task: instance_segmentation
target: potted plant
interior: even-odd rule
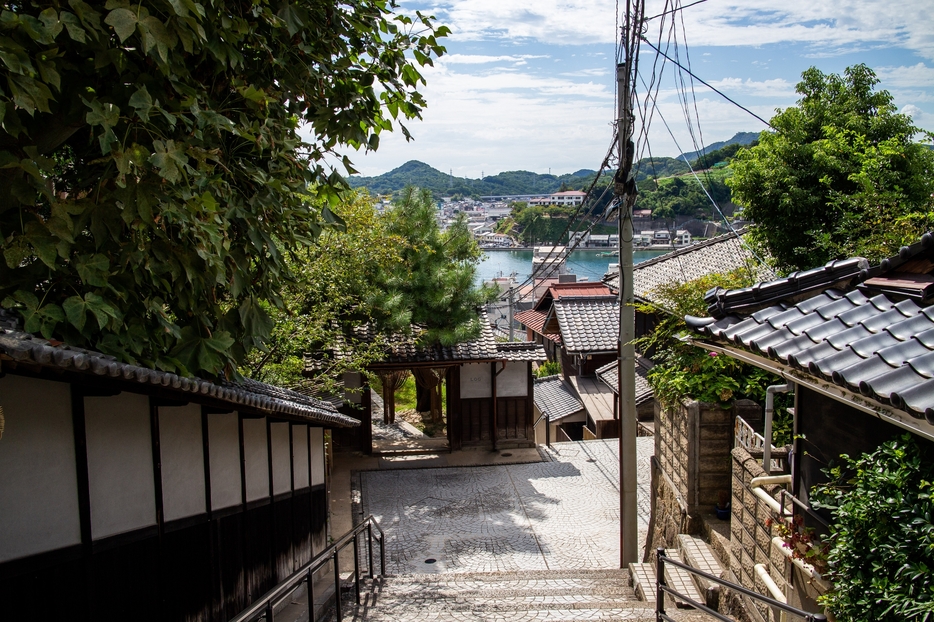
[[[723,520],[730,520],[730,510],[731,506],[729,492],[725,490],[720,490],[718,493],[718,501],[715,508],[717,518]]]

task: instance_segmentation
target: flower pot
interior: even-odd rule
[[[721,520],[729,520],[731,515],[730,508],[730,504],[728,504],[724,507],[716,506],[715,510],[717,518]]]

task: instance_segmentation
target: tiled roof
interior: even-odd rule
[[[569,297],[581,297],[604,296],[611,295],[611,291],[607,285],[600,283],[594,283],[585,281],[580,282],[555,284],[549,288],[549,293],[554,300],[557,300]]]
[[[559,376],[555,375],[536,379],[534,383],[534,402],[539,411],[546,415],[549,421],[555,421],[583,411],[585,406],[577,397],[573,388]]]
[[[654,393],[646,378],[649,368],[644,364],[640,358],[637,358],[635,366],[635,402],[637,406],[654,398]],[[596,370],[597,377],[607,385],[615,394],[618,389],[618,361],[614,361]]]
[[[496,349],[499,358],[509,361],[545,361],[547,357],[543,346],[533,342],[497,342]]]
[[[661,286],[671,283],[685,283],[710,274],[724,273],[743,268],[750,267],[755,279],[764,279],[774,276],[770,269],[759,264],[750,250],[732,232],[673,251],[635,265],[633,269],[633,289],[635,298],[648,301],[653,300],[654,291]],[[614,290],[618,290],[619,284],[618,272],[606,274],[603,281]]]
[[[600,298],[589,298],[581,299],[573,298],[557,301],[552,309],[557,317],[564,346],[569,353],[584,353],[616,351],[619,334],[619,307],[617,297],[608,296]]]
[[[481,314],[481,333],[476,339],[449,346],[437,344],[425,346],[418,345],[417,338],[421,331],[415,326],[411,336],[399,335],[391,341],[383,358],[379,361],[373,363],[370,367],[416,365],[438,363],[451,363],[506,360],[545,360],[546,356],[542,346],[525,342],[515,342],[511,344],[495,341],[487,314]],[[356,338],[373,341],[375,337],[371,326],[358,327]],[[314,369],[314,361],[306,358],[305,369],[311,373]],[[342,348],[338,348],[336,356],[342,356]]]
[[[351,427],[359,425],[359,421],[338,412],[332,404],[303,394],[252,380],[237,382],[222,381],[217,383],[197,378],[180,377],[176,374],[119,362],[114,357],[93,351],[50,342],[22,331],[13,315],[0,308],[0,358],[26,365],[89,376],[109,378],[120,384],[153,386],[180,393],[180,399],[192,394],[206,397],[238,407],[247,407],[273,415],[295,416],[328,426]]]
[[[934,307],[920,289],[917,303],[904,292],[899,296],[894,295],[888,285],[902,282],[903,271],[920,267],[934,272],[934,237],[927,233],[921,243],[903,248],[899,256],[870,269],[859,258],[838,262],[746,290],[710,291],[708,302],[715,315],[711,318],[685,318],[693,329],[716,342],[726,342],[790,367],[816,379],[834,384],[851,392],[934,424]],[[840,282],[840,275],[847,275],[848,290],[831,288],[815,293],[824,284]],[[761,299],[773,303],[749,314],[744,309],[755,308],[754,291],[758,291]],[[810,292],[803,300],[797,292]]]
[[[515,314],[514,319],[519,322],[536,333],[557,343],[561,344],[561,337],[559,333],[545,333],[544,330],[545,323],[548,317],[546,313],[532,309]]]

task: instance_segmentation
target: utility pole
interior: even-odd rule
[[[622,45],[625,57],[622,63],[617,65],[618,115],[617,127],[619,156],[619,167],[614,180],[614,190],[619,202],[619,217],[618,226],[620,270],[619,279],[618,404],[620,432],[619,448],[620,464],[620,568],[626,568],[629,563],[638,562],[638,541],[635,376],[634,326],[633,265],[633,240],[632,211],[636,193],[632,170],[634,156],[632,103],[633,77],[642,12],[641,8],[642,0],[633,0],[631,8],[628,0]]]
[[[508,301],[509,303],[509,341],[512,342],[514,341],[514,288],[510,287],[508,291],[509,293]]]

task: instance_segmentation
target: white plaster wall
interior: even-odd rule
[[[272,449],[273,483],[273,495],[291,491],[291,462],[289,436],[289,424],[285,422],[276,422],[270,424],[271,445]]]
[[[524,397],[528,395],[528,362],[507,362],[503,371],[496,376],[497,397]]]
[[[211,487],[211,509],[220,509],[242,504],[240,447],[239,430],[239,418],[236,412],[230,413],[208,414],[209,456]]]
[[[0,562],[15,559],[80,543],[80,526],[72,417],[69,384],[8,375],[0,379],[0,404],[4,408],[5,429],[0,445]]]
[[[312,486],[325,483],[325,458],[323,428],[311,427],[310,432],[311,479]]]
[[[98,539],[156,524],[156,513],[149,405],[147,396],[124,392],[116,396],[85,398],[85,404],[92,538]]]
[[[491,363],[469,363],[461,366],[460,370],[461,398],[467,399],[472,398],[487,398],[492,397],[491,370]]]
[[[266,433],[266,418],[255,419],[249,418],[243,418],[243,428],[246,498],[248,502],[269,496],[269,474],[268,451]]]
[[[294,489],[298,490],[309,487],[309,463],[308,426],[300,424],[293,424],[292,429],[292,445]]]
[[[164,520],[169,521],[205,513],[207,509],[205,495],[203,436],[200,404],[190,404],[180,407],[159,407],[159,426]]]

